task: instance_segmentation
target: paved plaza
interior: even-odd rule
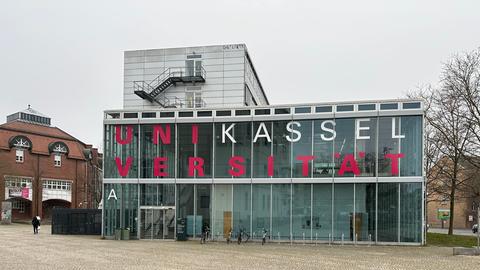
[[[198,241],[183,242],[138,240],[124,241],[103,240],[96,236],[76,236],[50,235],[50,226],[42,226],[40,235],[33,235],[31,226],[22,224],[0,225],[0,269],[289,269],[333,269],[337,270],[358,269],[474,269],[480,265],[480,257],[452,256],[452,248],[433,247],[339,246],[317,245],[319,246],[278,244],[272,243],[262,246],[258,243],[250,243],[241,245],[211,242],[201,246]]]

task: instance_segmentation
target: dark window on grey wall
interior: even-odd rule
[[[359,105],[358,106],[358,110],[361,111],[375,110],[376,108],[375,104],[361,104]]]
[[[275,114],[290,114],[290,108],[278,108],[276,109],[275,110]]]
[[[210,111],[198,111],[197,114],[198,117],[210,117],[212,116],[212,112]]]
[[[398,103],[384,103],[386,104],[381,104],[380,107],[381,110],[391,110],[398,109]]]
[[[337,105],[337,107],[336,111],[339,112],[346,112],[353,111],[354,109],[354,105]]]
[[[143,112],[142,114],[142,118],[154,118],[156,117],[156,113],[154,112]]]
[[[216,114],[216,116],[231,116],[231,111],[217,111]]]
[[[410,103],[403,103],[403,109],[419,109],[421,107],[420,102],[414,102]]]
[[[193,112],[191,111],[187,112],[179,112],[179,117],[193,117]]]
[[[165,118],[174,117],[174,112],[160,112],[160,116],[161,118]]]
[[[296,107],[295,110],[296,115],[298,113],[309,113],[311,112],[311,108],[309,107]]]
[[[320,107],[316,107],[315,112],[318,113],[332,112],[332,106],[318,106]]]
[[[270,115],[270,109],[256,109],[255,111],[255,115]]]
[[[235,115],[239,116],[250,115],[251,113],[251,111],[249,110],[236,110],[235,113]]]
[[[124,113],[124,118],[137,118],[138,116],[138,114],[136,113]]]

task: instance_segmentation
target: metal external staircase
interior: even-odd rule
[[[180,68],[168,68],[162,73],[150,82],[140,81],[134,81],[133,84],[135,94],[144,99],[158,104],[163,107],[176,107],[182,105],[182,101],[177,98],[168,98],[164,95],[160,95],[171,86],[177,83],[190,83],[205,82],[206,77],[206,73],[203,67],[189,68],[182,67]]]

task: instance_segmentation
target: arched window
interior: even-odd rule
[[[15,148],[16,154],[16,162],[19,163],[23,163],[24,161],[24,150],[30,150],[32,147],[32,143],[28,137],[21,135],[16,135],[18,136],[14,136],[9,139],[9,147],[11,148]]]
[[[51,153],[53,152],[57,154],[67,154],[69,153],[69,149],[67,145],[63,142],[59,141],[51,143],[50,143],[48,147],[49,149],[49,153]]]
[[[59,141],[58,142],[54,142],[49,144],[49,153],[54,153],[54,166],[57,167],[61,167],[62,163],[62,155],[67,155],[69,151],[69,149],[67,145],[63,142]]]
[[[14,148],[26,149],[30,150],[32,148],[32,144],[29,138],[23,135],[16,135],[18,136],[11,137],[9,140],[9,147],[11,148],[16,147]]]

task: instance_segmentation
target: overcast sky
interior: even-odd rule
[[[102,110],[122,108],[123,82],[123,50],[237,43],[246,44],[263,86],[271,103],[317,102],[398,98],[421,85],[438,82],[442,63],[455,53],[472,50],[480,46],[480,1],[378,1],[308,1],[290,0],[176,1],[75,1],[2,1],[0,8],[0,117],[5,121],[7,115],[26,108],[27,104],[52,118],[52,123],[83,141],[102,147]]]

